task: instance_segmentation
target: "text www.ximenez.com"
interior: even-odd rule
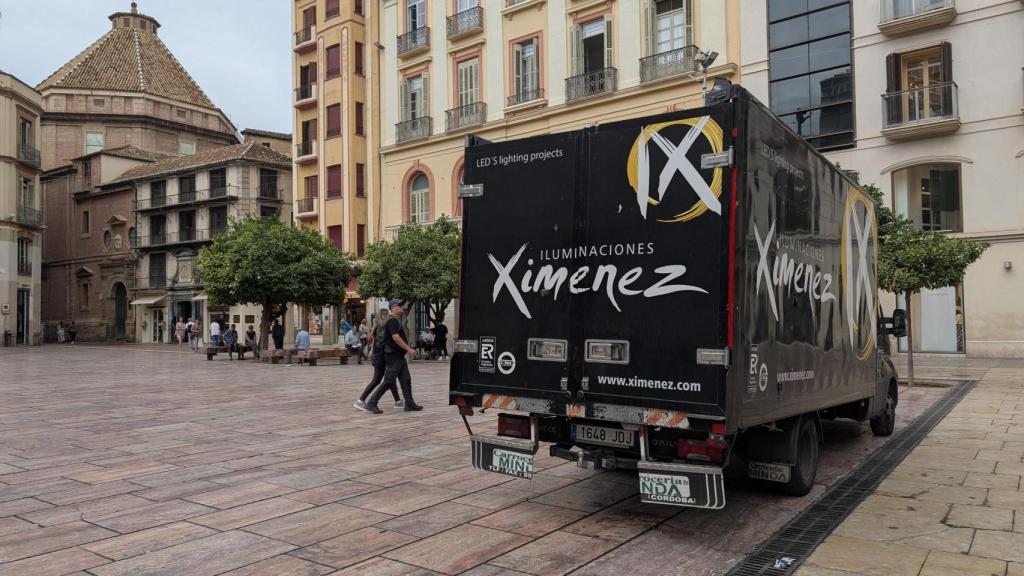
[[[598,376],[597,380],[599,384],[637,388],[654,389],[676,391],[697,392],[701,392],[701,383],[680,381],[649,379],[636,376],[630,377],[604,376]]]

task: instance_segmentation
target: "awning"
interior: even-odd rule
[[[351,278],[349,283],[346,288],[345,295],[345,300],[355,300],[360,299],[358,278]]]
[[[207,295],[205,294],[201,294],[191,299],[193,300],[191,301],[207,301],[208,299]]]
[[[153,305],[162,302],[166,297],[166,295],[162,295],[158,296],[154,296],[142,298],[137,299],[130,302],[131,305]]]

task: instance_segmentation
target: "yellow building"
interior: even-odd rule
[[[375,81],[375,41],[368,11],[372,6],[362,0],[295,0],[293,8],[293,46],[294,164],[295,218],[299,225],[316,228],[343,252],[361,257],[370,238],[368,197],[376,180],[373,176],[376,144],[371,129],[377,125],[372,86]],[[351,320],[361,320],[362,307],[352,293],[345,313],[330,308],[304,311],[301,321],[315,334],[322,333],[326,342],[335,342],[337,328],[347,312]],[[339,306],[345,295],[338,295]]]
[[[699,106],[703,100],[698,53],[719,53],[708,69],[708,76],[739,82],[739,0],[504,0],[494,3],[471,0],[432,2],[425,0],[380,0],[382,56],[380,100],[381,176],[379,211],[372,214],[374,239],[389,240],[401,223],[433,221],[443,214],[458,218],[461,212],[456,192],[461,179],[465,135],[470,133],[495,141],[576,129],[583,126]]]

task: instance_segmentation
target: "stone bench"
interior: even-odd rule
[[[343,365],[348,364],[348,358],[351,354],[347,349],[338,348],[334,349],[311,349],[307,351],[301,351],[293,354],[293,357],[299,359],[300,362],[304,360],[308,362],[311,366],[317,366],[320,359],[328,359],[337,358],[339,361],[339,365]]]

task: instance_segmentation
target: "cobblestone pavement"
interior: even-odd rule
[[[944,366],[964,374],[980,371],[978,385],[930,433],[874,492],[845,520],[798,571],[799,576],[907,575],[912,576],[976,575],[981,576],[1024,576],[1024,488],[1021,484],[1024,465],[1024,360],[961,362],[947,358]],[[934,364],[928,370],[934,373],[942,368]]]
[[[718,513],[639,504],[635,473],[592,473],[557,459],[538,457],[536,479],[526,482],[470,469],[468,437],[455,410],[447,406],[447,363],[413,363],[412,370],[417,399],[427,410],[406,414],[387,405],[381,417],[355,411],[350,404],[369,377],[369,366],[288,367],[215,359],[163,349],[117,346],[49,346],[0,352],[0,576],[115,575],[188,575],[274,576],[460,574],[483,576],[532,574],[647,575],[721,573],[812,501],[882,443],[861,424],[829,424],[818,487],[806,498],[789,498],[759,491],[739,477],[727,485],[728,508]],[[1015,435],[1017,404],[1020,385],[1006,382],[981,388],[933,438],[925,452],[886,485],[888,499],[917,497],[920,514],[905,514],[904,532],[918,530],[924,543],[932,532],[916,523],[940,523],[952,509],[969,528],[942,528],[959,535],[951,552],[986,550],[1024,536],[1011,531],[1019,477],[1024,437]],[[922,387],[903,391],[898,426],[924,411],[944,390]],[[935,488],[924,491],[920,471],[931,457],[954,458],[959,467],[936,471]],[[1004,498],[1000,514],[977,514],[983,492]],[[473,416],[473,425],[492,431],[494,414]],[[843,538],[862,538],[863,524],[847,524]],[[998,414],[1007,421],[994,438],[986,427]],[[976,420],[964,413],[973,409],[986,415]]]

